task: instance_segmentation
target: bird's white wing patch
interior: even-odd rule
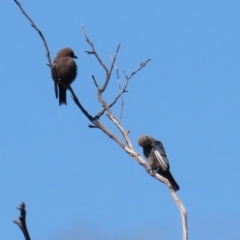
[[[166,171],[168,168],[168,160],[167,162],[161,154],[160,154],[158,150],[154,150],[154,153],[163,171]]]

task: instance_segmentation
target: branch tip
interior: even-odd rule
[[[25,238],[25,240],[30,240],[30,236],[27,229],[26,220],[26,213],[25,206],[26,206],[24,202],[22,202],[17,208],[20,212],[19,220],[13,220],[13,222],[17,225],[18,225],[22,232]]]

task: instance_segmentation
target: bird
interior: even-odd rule
[[[169,161],[162,143],[159,141],[147,135],[143,135],[138,138],[138,143],[143,149],[143,153],[151,169],[155,171],[155,173],[157,173],[168,180],[172,186],[174,190],[174,191],[178,191],[180,188],[179,186],[173,177],[170,171],[170,168]]]
[[[55,91],[56,91],[56,87],[58,84],[59,101],[59,105],[63,104],[67,105],[66,96],[66,92],[69,85],[73,82],[77,75],[77,66],[73,58],[77,58],[77,56],[75,56],[74,51],[70,48],[67,47],[60,50],[55,57],[51,73],[53,79],[55,83]],[[56,97],[57,97],[57,93],[56,92]]]

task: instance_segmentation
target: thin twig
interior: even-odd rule
[[[117,101],[122,95],[123,93],[127,92],[126,89],[127,88],[122,88],[122,90],[112,102],[112,103],[107,106],[110,108],[117,102]],[[100,112],[99,110],[99,113],[95,116],[99,118],[104,114],[104,113],[106,110],[104,107]]]
[[[93,74],[92,77],[92,78],[97,89],[99,90],[99,87],[97,82]]]
[[[21,5],[19,1],[15,0],[14,1],[19,7],[22,12],[30,22],[32,27],[37,31],[41,38],[44,44],[46,51],[46,56],[48,60],[50,66],[52,66],[52,64],[50,56],[50,52],[48,48],[47,42],[46,42],[45,38],[42,33],[33,21],[24,10]]]
[[[89,54],[94,54],[98,61],[105,71],[106,76],[105,81],[102,87],[101,86],[100,91],[102,94],[105,90],[111,77],[112,70],[114,66],[114,64],[116,60],[117,55],[120,48],[120,44],[118,45],[110,67],[110,70],[108,70],[108,69],[99,56],[95,49],[94,45],[87,36],[85,30],[84,25],[81,26],[85,39],[85,41],[89,44],[92,49],[92,51],[84,51],[87,52]]]
[[[82,30],[85,37],[85,40],[88,42],[92,49],[92,51],[85,51],[89,54],[94,54],[102,67],[103,67],[106,73],[107,76],[108,74],[108,70],[104,63],[103,63],[95,50],[93,43],[90,41],[85,32],[84,26],[82,23]]]
[[[110,71],[109,69],[108,74],[107,78],[106,78],[102,88],[101,87],[101,92],[102,94],[105,90],[108,84],[111,77],[111,75],[116,59],[118,53],[120,48],[120,43],[117,47],[116,51],[111,64]]]
[[[123,115],[124,101],[123,95],[121,93],[121,106],[119,119],[119,123],[121,124],[122,116]],[[118,84],[120,92],[121,92],[121,89],[122,91],[120,80],[118,75]],[[118,68],[117,70],[117,76],[118,74]]]
[[[112,102],[112,103],[107,106],[110,108],[117,102],[117,101],[122,95],[124,93],[128,91],[126,90],[130,79],[132,78],[134,74],[141,70],[151,59],[147,59],[147,60],[139,65],[141,66],[129,75],[131,76],[127,76],[126,72],[124,70],[123,72],[125,76],[126,80],[124,87],[123,86],[122,90],[116,97]],[[97,113],[96,117],[100,118],[104,113],[106,110],[105,108],[98,112],[98,115]]]
[[[121,99],[121,104],[120,111],[119,122],[121,125],[122,115],[123,115],[124,101],[123,94],[120,95]],[[122,91],[121,83],[119,75],[119,70],[117,66],[116,67],[116,63],[114,66],[116,70],[116,73],[118,84],[120,94]],[[111,60],[113,63],[113,59],[111,56]]]
[[[46,56],[48,60],[48,64],[47,64],[50,68],[53,73],[54,74],[56,75],[55,71],[53,71],[53,65],[51,60],[50,53],[47,43],[44,36],[40,30],[29,16],[25,11],[21,5],[19,1],[15,0],[14,1],[18,6],[23,14],[29,21],[30,22],[32,27],[36,30],[43,42],[46,52]],[[54,85],[55,95],[57,99],[58,97],[57,84],[54,80]]]
[[[19,207],[16,208],[20,210],[20,213],[19,220],[13,220],[14,223],[18,225],[22,232],[25,238],[25,240],[31,240],[28,232],[26,222],[26,218],[25,203],[23,203],[25,202],[21,203]]]
[[[150,58],[145,61],[141,63],[140,64],[139,68],[135,70],[135,71],[130,74],[130,76],[127,76],[126,72],[124,70],[123,72],[126,78],[126,79],[130,80],[134,74],[135,74],[141,70],[142,68],[146,66],[146,65],[151,59]]]

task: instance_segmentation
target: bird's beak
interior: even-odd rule
[[[74,55],[73,58],[78,58],[78,57]]]

